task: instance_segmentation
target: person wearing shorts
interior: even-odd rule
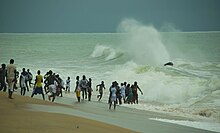
[[[43,100],[45,100],[44,93],[43,94],[43,89],[42,85],[43,79],[42,75],[40,75],[40,70],[38,70],[37,73],[39,75],[36,76],[34,88],[33,92],[31,96],[31,97],[35,96],[33,95],[42,94]]]

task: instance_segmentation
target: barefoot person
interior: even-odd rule
[[[56,95],[57,90],[56,90],[59,83],[57,79],[56,79],[54,74],[53,76],[53,73],[50,69],[49,74],[49,75],[46,79],[46,81],[48,85],[49,90],[51,93],[52,94],[48,96],[48,98],[50,101],[52,96],[52,99],[53,97],[52,102],[54,102]]]
[[[78,102],[80,102],[80,93],[81,91],[79,85],[80,80],[79,82],[79,76],[77,76],[76,79],[76,84],[75,91]]]
[[[98,101],[100,101],[103,95],[103,92],[105,88],[106,90],[105,86],[104,81],[101,81],[101,84],[98,84],[96,87],[96,91],[99,91],[99,95],[97,95],[97,98],[99,98]]]
[[[20,86],[21,90],[21,95],[24,96],[26,91],[27,86],[26,85],[26,79],[27,79],[26,75],[23,74],[25,73],[21,73],[19,81]],[[25,71],[25,68],[23,68],[23,71]]]
[[[32,83],[33,76],[29,69],[27,69],[28,77],[28,82],[30,87],[32,86],[30,85],[34,83]]]
[[[139,87],[136,81],[135,81],[133,85],[131,86],[133,95],[133,103],[139,104],[138,103],[138,89],[141,93],[142,96],[143,94],[143,93],[141,89]]]
[[[70,93],[70,83],[71,81],[69,76],[66,81],[66,92]]]
[[[109,101],[110,99],[109,104],[109,109],[111,109],[112,103],[113,101],[114,105],[114,111],[116,108],[116,93],[117,89],[116,88],[117,86],[117,82],[113,82],[112,85],[109,90],[110,92],[110,97]]]
[[[33,96],[38,94],[42,94],[43,100],[45,100],[45,99],[42,86],[43,78],[41,74],[40,76],[40,70],[38,70],[37,72],[38,76],[37,74],[35,81],[34,88],[32,95],[30,96],[33,97]]]
[[[92,91],[93,91],[92,86],[92,79],[90,77],[89,79],[87,87],[88,85],[88,101],[91,101]]]
[[[81,81],[80,79],[79,86],[82,92],[82,97],[84,101],[84,98],[87,99],[87,95],[88,83],[88,79],[87,81],[85,74],[84,76],[83,74],[82,79]]]
[[[8,90],[8,94],[9,92],[8,98],[13,99],[12,96],[13,92],[13,88],[15,80],[16,73],[15,75],[16,70],[16,66],[14,64],[14,59],[11,59],[10,62],[11,63],[7,65],[7,76]]]

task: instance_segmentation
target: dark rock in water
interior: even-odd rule
[[[165,66],[171,66],[175,65],[171,62],[168,62],[163,65]]]

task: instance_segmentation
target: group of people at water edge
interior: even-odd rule
[[[67,77],[65,84],[64,81],[59,75],[54,73],[50,69],[43,77],[40,70],[38,70],[35,78],[34,79],[34,83],[32,83],[33,76],[31,72],[27,69],[23,68],[21,74],[16,70],[16,66],[13,59],[11,59],[9,64],[6,67],[6,64],[2,64],[0,71],[0,90],[6,92],[8,87],[8,98],[13,99],[13,92],[17,90],[17,84],[19,84],[21,89],[20,93],[23,97],[27,91],[31,90],[28,88],[33,86],[33,91],[31,97],[38,94],[42,95],[43,100],[45,100],[45,96],[44,91],[48,95],[48,99],[53,102],[57,96],[63,97],[62,89],[63,91],[64,89],[66,93],[70,93],[71,81],[70,77]],[[128,103],[129,104],[138,104],[138,89],[143,96],[142,90],[139,87],[136,81],[132,84],[125,82],[119,84],[116,80],[110,85],[109,90],[109,96],[108,100],[109,106],[109,110],[114,104],[114,109],[116,108],[116,104]],[[88,98],[88,101],[91,101],[92,91],[93,93],[92,84],[92,78],[87,79],[85,75],[83,75],[81,81],[79,76],[76,76],[76,80],[74,92],[76,95],[77,101],[79,102]],[[99,92],[97,96],[98,101],[101,101],[103,94],[106,89],[104,81],[102,80],[100,84],[96,85],[95,90]]]

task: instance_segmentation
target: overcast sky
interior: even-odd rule
[[[126,18],[132,18],[146,25],[150,24],[154,25],[158,30],[165,25],[170,24],[174,26],[179,30],[184,31],[220,31],[220,0],[0,0],[0,32],[116,32],[117,27],[122,20]]]

